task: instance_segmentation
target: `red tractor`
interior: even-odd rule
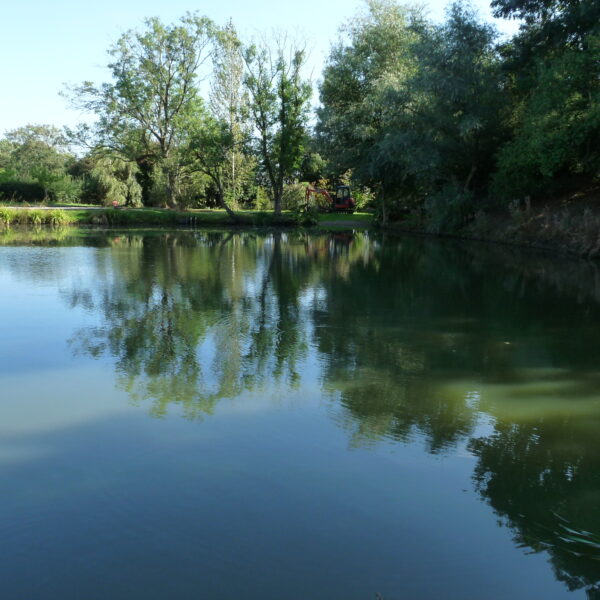
[[[327,190],[310,186],[307,187],[305,196],[306,200],[306,207],[312,206],[310,198],[314,196],[317,208],[323,212],[332,212],[353,213],[356,208],[356,204],[351,195],[350,186],[341,185],[337,187],[334,197]]]

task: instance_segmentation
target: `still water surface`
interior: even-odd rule
[[[486,246],[369,234],[179,232],[4,233],[0,235],[0,593],[2,600],[298,599],[391,600],[600,598],[600,275],[593,265]]]

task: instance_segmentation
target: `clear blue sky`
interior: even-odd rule
[[[126,30],[139,27],[144,17],[157,16],[166,22],[175,21],[187,11],[197,11],[210,17],[218,23],[224,23],[231,17],[243,36],[250,36],[259,31],[268,32],[277,27],[304,36],[311,51],[311,61],[314,74],[318,79],[324,59],[340,25],[354,15],[363,4],[363,0],[304,0],[297,2],[266,0],[220,0],[216,1],[156,0],[107,0],[89,3],[72,0],[6,0],[2,12],[2,33],[0,37],[0,79],[2,86],[0,97],[0,137],[5,131],[30,123],[47,123],[57,125],[73,125],[83,118],[58,95],[64,83],[74,84],[86,80],[105,81],[107,76],[103,66],[107,63],[106,49]],[[431,18],[442,19],[446,0],[432,0],[426,4]],[[473,0],[483,18],[491,18],[487,0]],[[499,30],[509,33],[515,31],[516,25],[510,22],[499,22]]]

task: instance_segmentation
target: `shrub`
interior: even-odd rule
[[[303,207],[306,202],[306,184],[288,184],[284,185],[282,199],[282,209],[287,210],[298,210]]]
[[[58,209],[52,210],[22,209],[17,209],[6,207],[0,207],[0,226],[9,227],[13,224],[39,226],[44,224],[48,224],[57,227],[71,224],[76,221],[75,216],[70,212]]]
[[[44,223],[46,218],[45,211],[41,210],[23,210],[19,212],[19,222],[22,222],[24,224],[30,224],[36,226],[38,226]]]
[[[264,187],[257,187],[256,193],[255,208],[262,211],[267,210],[272,210],[272,202],[267,193]]]
[[[352,190],[352,194],[354,199],[356,203],[356,208],[360,210],[373,206],[375,199],[375,194],[370,188],[366,187],[360,187]]]
[[[8,200],[14,200],[32,202],[42,202],[46,197],[46,193],[44,187],[37,183],[33,183],[17,181],[6,181],[1,183],[0,184],[0,198]]]
[[[28,224],[29,214],[28,216],[29,211],[23,210],[19,210],[15,209],[14,212],[14,217],[12,223],[15,224],[23,225],[24,224]]]
[[[303,227],[307,227],[314,226],[318,224],[318,216],[319,212],[317,207],[313,206],[309,207],[306,207],[306,209],[298,211],[297,216],[297,224]]]
[[[135,177],[139,170],[135,164],[113,158],[99,158],[87,180],[85,192],[88,197],[93,197],[95,202],[100,202],[107,206],[111,205],[115,202],[124,206],[140,206],[142,202],[142,188]]]
[[[60,202],[80,202],[83,191],[83,184],[81,180],[78,180],[68,175],[64,175],[57,178],[48,185],[48,195],[54,200]]]
[[[475,211],[475,205],[473,193],[466,192],[458,186],[450,184],[446,186],[438,192],[429,196],[425,202],[425,210],[427,217],[427,230],[433,233],[451,232],[456,231],[465,225],[472,219]]]
[[[13,209],[4,207],[0,207],[0,225],[5,227],[9,227],[15,221],[16,215],[16,211]]]
[[[46,218],[46,222],[51,225],[56,227],[61,226],[72,224],[75,220],[73,214],[68,211],[57,209],[47,211]]]

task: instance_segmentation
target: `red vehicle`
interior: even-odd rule
[[[327,190],[308,186],[306,190],[306,206],[316,205],[318,209],[324,212],[336,212],[353,213],[356,208],[355,200],[352,198],[349,186],[340,185],[333,196]],[[310,203],[313,196],[315,200],[315,204]]]

